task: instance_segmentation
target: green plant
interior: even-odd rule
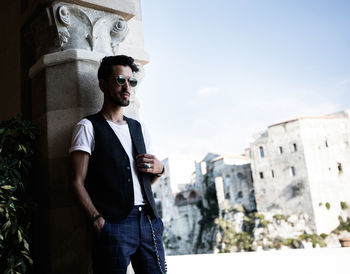
[[[30,220],[30,211],[32,207],[27,198],[26,191],[30,176],[31,162],[34,152],[34,142],[38,135],[37,129],[29,122],[22,120],[19,116],[0,123],[0,224],[1,228],[0,235],[0,273],[26,273],[29,267],[33,262],[30,256],[29,236]]]
[[[299,240],[310,240],[312,244],[313,247],[315,248],[317,244],[321,247],[326,247],[327,245],[324,240],[327,236],[326,234],[316,235],[318,234],[307,234],[305,233],[299,236]]]
[[[301,240],[300,239],[288,238],[287,239],[283,239],[283,245],[287,246],[294,249],[300,248],[301,244]]]
[[[219,244],[218,242],[219,246],[223,246],[225,247],[220,250],[221,253],[228,253],[232,251],[232,247],[236,247],[238,252],[239,251],[253,251],[252,247],[253,241],[254,243],[254,238],[252,233],[243,231],[243,232],[236,233],[235,231],[232,223],[217,217],[216,222],[218,225],[219,229],[222,233],[222,238],[220,243]]]
[[[337,228],[332,231],[332,233],[339,235],[342,231],[346,231],[350,232],[350,219],[348,216],[345,222],[341,216],[338,217],[339,223],[339,224]]]
[[[342,201],[341,200],[340,205],[342,210],[344,210],[348,209],[348,206],[346,202]]]
[[[276,222],[280,224],[283,219],[285,222],[289,222],[288,221],[289,216],[286,216],[282,214],[276,214],[272,217],[276,220]]]
[[[330,210],[331,206],[329,202],[327,202],[326,201],[325,206],[327,209],[328,210]]]

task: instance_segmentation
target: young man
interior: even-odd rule
[[[133,77],[133,73],[138,71],[133,58],[123,55],[104,57],[98,71],[99,86],[104,95],[104,103],[100,112],[86,117],[75,126],[70,150],[72,161],[73,176],[72,183],[80,203],[85,211],[92,224],[94,232],[93,255],[93,268],[95,274],[125,273],[130,260],[136,273],[166,273],[164,251],[162,240],[163,224],[157,212],[151,188],[151,184],[165,171],[162,164],[151,152],[149,136],[143,125],[136,121],[123,115],[123,107],[129,106],[131,88],[137,85],[137,80]]]

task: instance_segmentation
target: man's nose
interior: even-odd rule
[[[128,80],[126,80],[124,86],[123,84],[124,90],[125,88],[128,92],[129,91],[131,90],[131,86]]]

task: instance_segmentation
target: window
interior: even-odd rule
[[[291,168],[291,172],[292,176],[295,176],[296,174],[295,168],[293,165]]]
[[[245,175],[239,172],[237,175],[238,179],[243,180],[246,178]]]
[[[338,174],[344,173],[343,172],[342,164],[338,162],[337,165],[338,170]]]
[[[272,179],[273,178],[275,177],[274,172],[274,170],[271,170]]]
[[[263,158],[264,158],[264,150],[262,146],[259,147],[260,157]]]
[[[263,172],[259,172],[260,179],[263,179],[264,177]]]
[[[281,146],[280,145],[279,150],[280,154],[283,154],[283,147]]]
[[[297,150],[297,144],[295,143],[293,143],[293,152],[296,152]]]

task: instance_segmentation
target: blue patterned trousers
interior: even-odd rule
[[[125,274],[130,261],[136,274],[155,274],[162,273],[159,268],[159,263],[164,271],[165,264],[164,249],[162,241],[163,225],[161,219],[152,219],[152,224],[155,235],[158,251],[160,261],[158,262],[154,246],[154,242],[149,221],[147,218],[147,213],[146,206],[134,206],[128,217],[120,221],[112,222],[106,220],[105,224],[100,233],[94,233],[93,254],[93,264],[94,274]]]

